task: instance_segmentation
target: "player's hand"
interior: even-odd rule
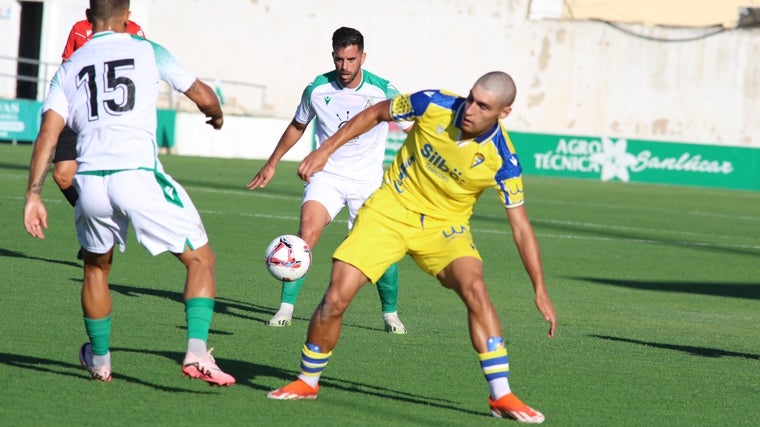
[[[297,174],[303,181],[309,182],[312,175],[317,172],[323,169],[330,155],[319,149],[317,149],[306,156],[301,162],[298,168]]]
[[[45,207],[41,200],[37,199],[30,199],[25,203],[24,210],[24,224],[27,232],[32,236],[37,238],[44,239],[45,237],[43,229],[47,229],[47,212]]]
[[[211,118],[205,122],[210,125],[215,129],[218,130],[222,128],[223,124],[223,117],[219,117],[215,118]]]
[[[268,161],[261,169],[253,178],[247,185],[247,188],[252,191],[259,187],[264,188],[268,183],[275,175],[275,166]]]
[[[549,327],[548,337],[554,336],[556,328],[557,322],[556,313],[552,303],[547,293],[541,293],[536,295],[536,300],[535,302],[538,309],[542,314],[546,321],[550,322],[550,329]]]

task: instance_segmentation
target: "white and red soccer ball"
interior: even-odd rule
[[[308,271],[310,267],[312,259],[311,250],[308,244],[298,236],[292,235],[283,235],[274,239],[268,246],[265,252],[265,262],[267,269],[272,276],[279,280],[288,282],[297,280],[303,277]]]

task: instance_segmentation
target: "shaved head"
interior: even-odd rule
[[[496,98],[500,102],[505,106],[511,106],[516,96],[516,86],[512,78],[506,73],[499,71],[494,71],[485,74],[476,81],[475,86],[480,86],[485,90],[492,93]]]

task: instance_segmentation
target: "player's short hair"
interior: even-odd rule
[[[503,103],[506,106],[511,106],[515,99],[516,95],[516,86],[511,76],[505,72],[499,71],[493,71],[485,74],[479,78],[475,84],[482,87],[488,91],[494,93],[499,101]]]
[[[355,45],[356,45],[361,52],[364,48],[364,39],[362,33],[353,28],[345,27],[340,27],[333,33],[332,40],[333,51]]]
[[[92,19],[106,20],[119,13],[121,13],[130,8],[130,0],[90,0],[89,13]]]

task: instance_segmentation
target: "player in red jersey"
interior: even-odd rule
[[[70,31],[66,45],[62,54],[62,60],[65,61],[79,48],[92,38],[92,25],[87,19],[76,22],[73,26]],[[145,38],[144,32],[140,26],[133,21],[129,20],[126,28],[126,32],[132,34]]]

